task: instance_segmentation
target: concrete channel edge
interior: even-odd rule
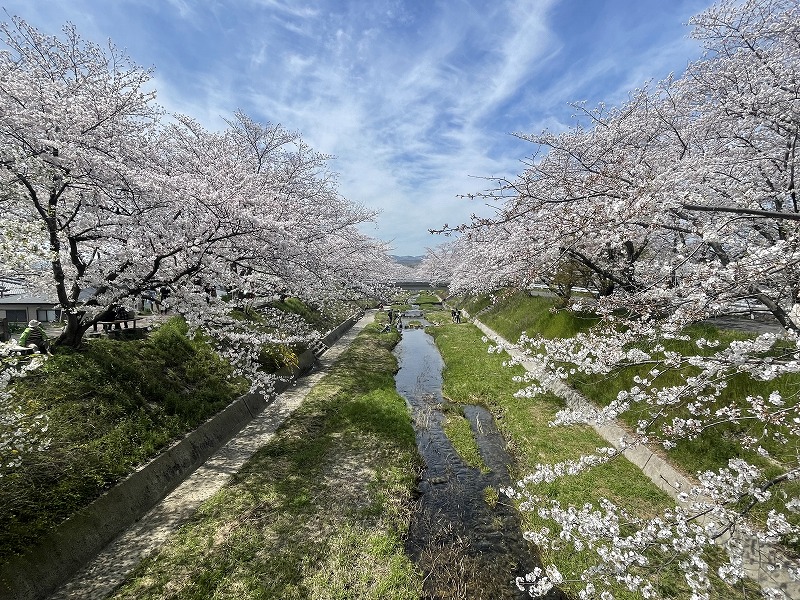
[[[95,556],[119,534],[142,517],[242,429],[269,404],[271,399],[259,394],[250,393],[236,399],[228,406],[153,459],[132,473],[89,505],[65,521],[24,554],[13,558],[0,567],[0,600],[41,600],[46,598]],[[279,394],[292,385],[292,381],[310,371],[318,358],[312,350],[308,350],[299,356],[298,367],[290,380],[279,381],[275,387],[275,394]],[[361,312],[349,317],[319,340],[327,348],[345,334],[362,316]]]

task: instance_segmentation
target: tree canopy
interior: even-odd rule
[[[81,38],[72,25],[66,25],[62,38],[45,36],[19,18],[0,26],[6,46],[0,54],[0,135],[2,139],[0,197],[3,214],[2,263],[25,273],[27,284],[56,292],[59,304],[70,316],[62,342],[73,343],[107,305],[129,303],[144,291],[169,286],[176,309],[206,297],[201,291],[209,285],[221,287],[231,296],[268,299],[277,293],[295,295],[316,303],[376,292],[382,265],[387,262],[384,245],[357,232],[356,225],[370,220],[375,213],[341,197],[328,163],[330,158],[310,148],[300,135],[277,124],[260,124],[241,112],[234,113],[224,131],[211,132],[186,115],[167,115],[149,88],[151,71],[137,66],[110,42],[105,48]],[[208,307],[194,315],[217,312]]]
[[[150,69],[141,68],[111,42],[103,46],[82,38],[73,25],[66,25],[61,36],[47,36],[18,17],[0,25],[0,261],[3,274],[22,278],[30,292],[55,297],[67,323],[56,344],[78,346],[87,330],[114,306],[132,307],[143,295],[167,291],[171,310],[184,316],[193,328],[204,330],[257,388],[268,387],[270,379],[259,370],[257,358],[264,343],[306,340],[315,335],[300,319],[271,307],[272,301],[292,295],[317,308],[387,293],[386,277],[391,264],[386,245],[359,232],[357,226],[373,219],[376,213],[341,196],[329,158],[309,146],[300,134],[273,123],[259,123],[239,110],[233,114],[222,131],[210,131],[188,115],[169,114],[157,103]],[[260,313],[248,323],[234,317],[234,308]]]
[[[620,106],[575,104],[580,120],[568,131],[516,135],[535,147],[521,174],[473,197],[489,199],[498,213],[443,231],[458,234],[456,240],[428,256],[428,267],[451,280],[451,292],[484,292],[507,286],[525,288],[546,285],[572,310],[590,310],[602,318],[592,330],[568,340],[548,340],[532,334],[519,343],[547,364],[549,372],[520,393],[535,396],[549,377],[560,379],[572,368],[588,373],[610,373],[628,365],[649,365],[647,373],[608,407],[588,414],[565,408],[560,423],[612,419],[632,410],[643,416],[627,444],[654,443],[667,447],[724,423],[738,423],[743,444],[771,460],[776,471],[768,473],[745,461],[733,461],[726,470],[702,474],[689,506],[640,524],[633,535],[612,534],[608,523],[625,521],[613,505],[579,515],[563,506],[546,509],[562,529],[561,539],[597,549],[598,566],[579,574],[589,585],[615,579],[647,596],[654,593],[645,580],[631,573],[655,562],[648,552],[655,547],[682,561],[697,598],[708,597],[708,566],[701,557],[705,545],[724,540],[733,557],[719,573],[730,582],[744,575],[730,531],[744,531],[766,542],[797,540],[799,501],[788,485],[800,476],[800,461],[775,458],[772,448],[789,444],[797,450],[800,422],[796,392],[780,392],[777,381],[799,371],[800,215],[798,208],[798,135],[800,131],[800,10],[795,0],[722,0],[692,19],[692,35],[703,43],[705,53],[681,74],[633,91]],[[782,327],[783,333],[765,334],[720,348],[705,338],[688,345],[683,327],[718,315],[747,314],[762,311]],[[719,401],[722,389],[741,376],[776,385],[772,393],[751,395],[730,406]],[[623,448],[584,459],[555,471],[582,470],[621,454]],[[766,522],[754,526],[748,515],[770,502]],[[533,578],[546,589],[545,572]],[[673,374],[681,375],[677,384],[666,383]],[[573,296],[576,287],[592,296]]]

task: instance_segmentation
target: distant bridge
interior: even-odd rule
[[[398,281],[393,284],[399,288],[412,292],[432,291],[438,289],[445,289],[449,286],[449,282],[439,282],[431,284],[429,281]]]

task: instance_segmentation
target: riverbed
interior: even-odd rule
[[[516,599],[530,597],[513,582],[539,565],[535,546],[523,538],[517,511],[499,490],[511,483],[508,470],[512,460],[506,449],[506,444],[490,413],[481,406],[462,406],[463,413],[470,423],[481,457],[487,468],[479,469],[466,464],[445,434],[442,389],[442,358],[431,337],[421,328],[404,327],[411,321],[420,321],[423,326],[431,325],[417,312],[408,312],[402,319],[402,339],[395,350],[400,368],[395,378],[398,392],[406,399],[413,418],[418,449],[426,465],[418,483],[417,505],[405,549],[425,575],[425,598]]]

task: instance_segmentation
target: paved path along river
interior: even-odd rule
[[[296,385],[281,394],[237,435],[139,521],[116,539],[86,567],[51,596],[50,600],[80,599],[85,600],[102,600],[112,593],[141,560],[162,545],[169,535],[191,516],[203,501],[209,498],[227,482],[257,450],[271,439],[282,422],[298,407],[309,392],[337,360],[364,327],[374,319],[375,311],[369,311],[320,358],[320,368],[297,381]]]

